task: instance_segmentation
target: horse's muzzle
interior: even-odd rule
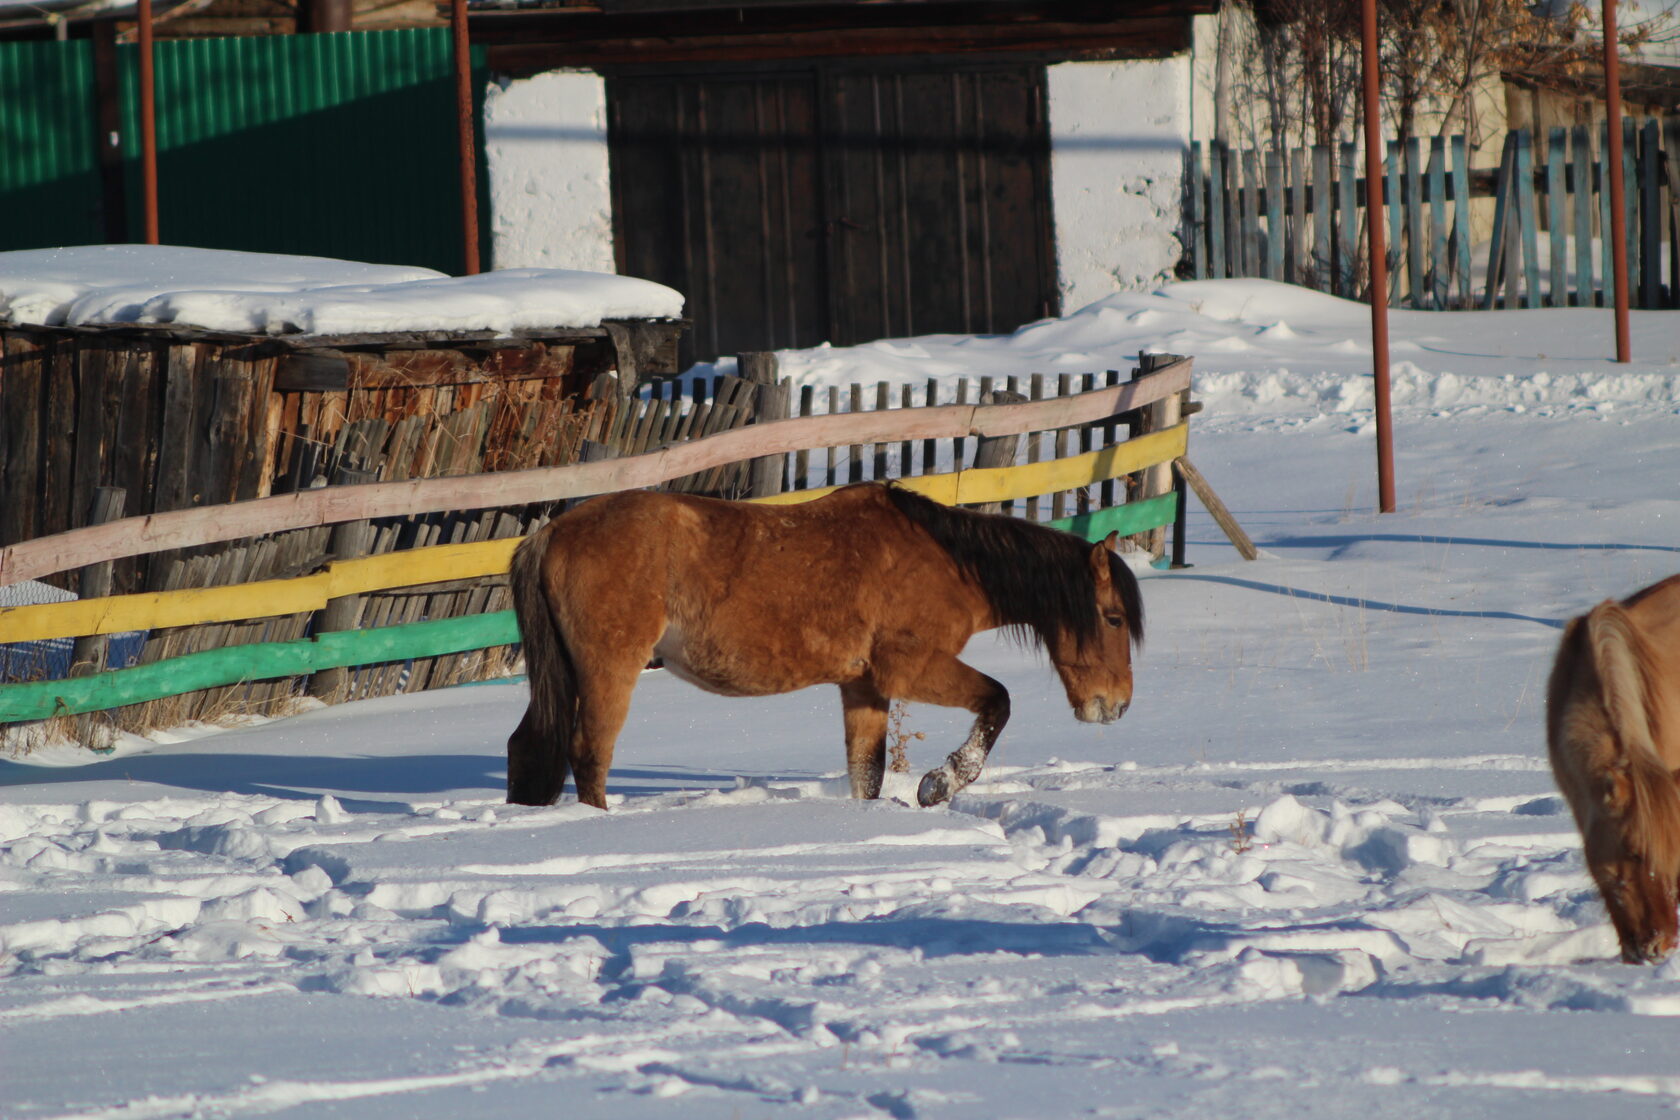
[[[1085,702],[1075,710],[1075,717],[1082,722],[1108,724],[1116,721],[1123,716],[1129,707],[1129,702],[1115,703],[1099,697],[1093,697]]]
[[[1653,964],[1660,963],[1672,953],[1676,946],[1674,936],[1657,933],[1647,937],[1630,952],[1624,947],[1623,959],[1625,963],[1638,964]]]

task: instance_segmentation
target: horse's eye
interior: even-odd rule
[[[1108,626],[1116,628],[1120,627],[1124,621],[1124,616],[1117,614],[1107,614],[1103,617]]]

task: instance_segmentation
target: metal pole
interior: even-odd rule
[[[473,114],[470,47],[468,35],[465,0],[451,0],[451,14],[456,80],[463,246],[463,274],[472,275],[480,272],[476,167],[476,147]]]
[[[1605,79],[1607,90],[1607,122],[1609,138],[1609,165],[1612,258],[1614,272],[1614,307],[1617,363],[1628,363],[1631,359],[1625,201],[1623,170],[1623,133],[1616,18],[1616,0],[1601,0]]]
[[[145,244],[160,244],[158,205],[157,152],[155,108],[155,83],[151,0],[138,0],[138,70],[140,93],[140,117],[142,160],[143,224]]]
[[[1368,244],[1378,467],[1379,508],[1382,513],[1395,512],[1395,495],[1387,308],[1388,280],[1383,230],[1384,219],[1376,13],[1376,0],[1362,0],[1362,59]]]

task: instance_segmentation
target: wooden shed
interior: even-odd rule
[[[590,70],[604,77],[616,270],[671,285],[687,295],[694,330],[685,341],[684,359],[942,332],[999,333],[1062,310],[1050,175],[1052,154],[1047,68],[1059,62],[1161,59],[1189,50],[1193,16],[1217,10],[1219,0],[1028,0],[724,3],[713,0],[470,0],[470,33],[499,77],[519,78],[560,70]]]

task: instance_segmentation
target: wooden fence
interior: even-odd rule
[[[628,386],[650,375],[673,373],[680,322],[633,320],[499,338],[488,332],[401,332],[355,336],[249,335],[167,326],[67,327],[0,325],[0,545],[49,536],[88,524],[100,489],[120,489],[124,513],[142,515],[268,496],[353,478],[390,480],[558,465],[576,460],[579,443],[611,418],[584,391],[609,370]],[[177,556],[163,555],[115,566],[111,584],[124,592],[164,589]],[[63,582],[80,591],[73,571]]]
[[[1552,128],[1542,137],[1525,130],[1508,132],[1498,170],[1472,170],[1463,136],[1387,143],[1383,183],[1392,303],[1423,309],[1608,305],[1614,298],[1607,130]],[[1195,278],[1259,277],[1293,283],[1349,298],[1364,298],[1368,288],[1364,235],[1366,187],[1356,144],[1280,150],[1233,150],[1197,142],[1189,152],[1186,228],[1190,269]],[[1628,233],[1630,295],[1637,308],[1680,307],[1680,191],[1676,191],[1675,160],[1680,157],[1680,120],[1635,122],[1624,120],[1625,227]],[[1491,235],[1478,249],[1472,219],[1476,199],[1492,199]]]
[[[1129,381],[1037,401],[951,404],[791,417],[630,455],[547,469],[326,487],[275,497],[111,522],[0,549],[0,583],[152,552],[257,536],[245,550],[273,548],[272,534],[289,529],[339,535],[381,518],[409,517],[444,510],[487,512],[456,515],[462,540],[332,562],[313,574],[104,597],[0,610],[0,644],[145,631],[166,636],[180,628],[213,628],[248,640],[187,653],[164,647],[143,665],[72,678],[0,685],[0,724],[25,724],[7,737],[15,745],[51,733],[90,739],[89,714],[115,710],[150,715],[154,727],[180,714],[163,706],[184,694],[222,697],[231,711],[248,707],[254,688],[268,701],[299,695],[299,677],[309,674],[313,691],[332,699],[440,685],[506,670],[518,634],[506,600],[505,571],[516,543],[496,509],[672,483],[747,464],[771,463],[765,501],[804,501],[852,478],[853,464],[873,478],[892,477],[945,503],[1013,505],[1094,540],[1112,531],[1140,535],[1154,550],[1180,506],[1168,465],[1185,455],[1190,362],[1180,359]],[[629,431],[672,423],[670,395],[656,391],[624,414]],[[685,407],[674,422],[678,429],[701,422]]]

